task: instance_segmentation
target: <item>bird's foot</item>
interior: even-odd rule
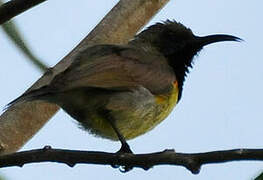
[[[123,154],[133,154],[133,153],[128,144],[126,143],[122,144],[122,145],[119,151],[116,152],[116,153],[121,155],[121,154],[125,155]],[[126,166],[112,165],[113,168],[117,168],[121,171],[119,172],[125,173],[133,169],[133,166],[125,165]]]
[[[132,150],[131,150],[129,145],[127,143],[123,143],[119,151],[118,151],[115,153],[122,154],[129,153],[133,154]]]

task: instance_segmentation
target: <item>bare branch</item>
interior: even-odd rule
[[[105,152],[85,151],[68,150],[58,149],[53,149],[49,146],[47,146],[42,149],[33,150],[20,152],[7,155],[0,156],[0,167],[20,166],[21,167],[26,164],[30,163],[49,162],[53,162],[64,163],[72,167],[79,163],[90,164],[110,165],[114,167],[122,166],[127,167],[134,167],[143,168],[145,171],[157,165],[173,165],[182,166],[188,169],[194,174],[198,174],[202,165],[208,164],[229,162],[231,161],[252,160],[263,161],[263,149],[237,149],[221,151],[216,151],[201,153],[177,153],[173,150],[167,150],[160,152],[145,154],[129,154],[109,153]]]
[[[169,0],[120,0],[119,2],[107,15],[94,29],[79,45],[64,58],[54,67],[46,72],[29,90],[38,88],[49,83],[56,74],[66,69],[78,53],[80,49],[89,45],[101,43],[124,43],[131,39],[138,30],[149,21],[152,16],[157,13],[159,9],[163,7]],[[0,154],[5,154],[17,151],[22,146],[56,113],[59,108],[55,105],[37,101],[33,102],[29,102],[20,104],[9,109],[0,116]]]
[[[31,8],[47,0],[11,0],[7,2],[0,6],[0,25],[6,22],[12,18]]]

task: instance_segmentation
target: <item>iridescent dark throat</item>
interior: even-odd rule
[[[179,90],[178,101],[180,100],[182,94],[183,86],[186,77],[189,72],[189,68],[192,68],[193,59],[196,54],[206,45],[217,42],[224,41],[241,41],[241,39],[234,36],[221,34],[205,36],[203,37],[196,36],[192,33],[191,29],[187,28],[183,25],[174,21],[168,20],[162,23],[157,23],[149,27],[136,36],[134,40],[130,42],[131,44],[136,43],[143,43],[155,47],[155,50],[158,51],[165,56],[169,64],[173,69],[177,79],[178,83]]]

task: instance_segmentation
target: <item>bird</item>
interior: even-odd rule
[[[118,153],[132,153],[131,148],[126,141],[137,137],[149,131],[155,127],[167,117],[182,98],[183,86],[187,75],[192,67],[194,58],[204,46],[214,43],[225,41],[241,41],[243,40],[235,36],[224,34],[217,34],[205,36],[198,36],[194,35],[191,29],[174,20],[166,20],[150,26],[136,35],[127,44],[98,44],[86,47],[79,51],[72,61],[71,65],[62,72],[56,75],[49,84],[25,93],[7,105],[7,109],[22,102],[38,100],[56,104],[77,121],[83,129],[96,136],[121,142],[121,147]]]

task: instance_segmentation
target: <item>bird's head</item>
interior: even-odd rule
[[[156,49],[167,58],[168,62],[173,68],[177,78],[180,87],[182,88],[185,77],[189,70],[189,67],[193,67],[192,66],[193,57],[205,46],[209,44],[224,41],[241,41],[241,39],[237,37],[229,35],[223,34],[218,34],[206,36],[202,36],[202,37],[194,35],[191,29],[187,28],[182,24],[175,21],[168,20],[162,23],[157,23],[149,27],[137,35],[134,40],[148,44]]]

